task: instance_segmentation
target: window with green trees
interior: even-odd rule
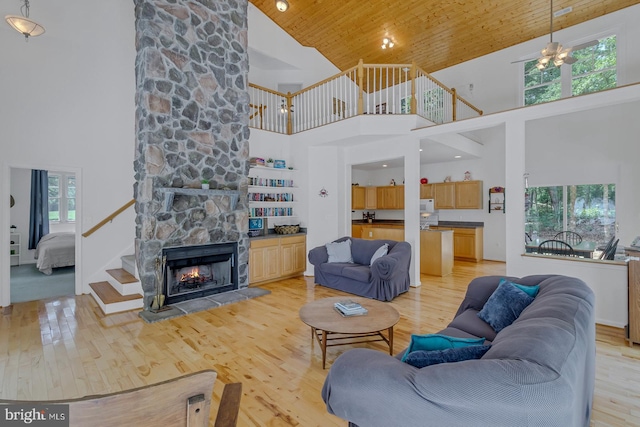
[[[573,185],[538,187],[529,187],[525,194],[525,232],[530,236],[537,236],[539,240],[551,239],[560,231],[572,231],[581,235],[584,241],[595,242],[600,245],[606,243],[615,233],[616,216],[615,197],[616,192],[615,184],[594,184],[592,185]]]
[[[50,173],[48,177],[49,221],[63,223],[75,221],[76,204],[75,195],[76,190],[75,181],[75,175],[60,173]]]
[[[570,54],[578,60],[572,65],[567,64],[557,67],[551,63],[545,68],[540,70],[536,67],[537,59],[525,62],[524,67],[524,105],[532,105],[551,101],[566,97],[595,92],[616,87],[617,83],[617,71],[616,36],[614,35],[601,39],[597,45],[574,51]]]

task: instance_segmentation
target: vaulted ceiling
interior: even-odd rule
[[[284,14],[276,9],[274,0],[249,0],[302,45],[314,47],[338,68],[344,70],[356,65],[360,58],[366,63],[395,64],[414,62],[427,72],[433,72],[548,34],[550,22],[550,1],[544,0],[288,0],[290,7]],[[637,4],[640,0],[555,0],[552,10],[557,11],[572,6],[572,12],[553,19],[555,31]],[[389,37],[396,44],[390,49],[381,49],[383,37]]]

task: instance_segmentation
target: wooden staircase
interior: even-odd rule
[[[111,314],[124,311],[139,309],[143,307],[143,293],[141,283],[137,277],[135,265],[135,257],[131,255],[121,257],[122,268],[110,269],[106,271],[107,280],[98,282],[90,283],[90,292],[100,307],[104,314]]]

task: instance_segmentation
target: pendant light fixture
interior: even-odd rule
[[[30,36],[35,37],[42,34],[46,31],[43,26],[29,18],[29,0],[24,0],[24,3],[21,8],[21,12],[22,16],[14,15],[9,15],[5,16],[5,19],[9,25],[17,31],[24,35],[27,41]]]
[[[287,11],[289,7],[287,0],[276,0],[275,3],[276,7],[278,11],[283,12]]]

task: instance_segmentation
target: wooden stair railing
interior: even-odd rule
[[[132,199],[126,203],[121,207],[108,216],[86,232],[82,233],[83,238],[89,236],[109,222],[113,220],[116,217],[135,203],[135,199]]]
[[[206,427],[210,425],[210,413],[213,388],[217,373],[212,370],[205,370],[188,374],[166,381],[141,387],[103,395],[92,395],[76,399],[53,401],[26,401],[0,400],[0,406],[24,404],[40,405],[69,405],[68,427],[112,427],[131,426],[142,427],[171,426]],[[215,427],[233,427],[237,425],[242,389],[242,383],[225,384],[215,420]],[[56,412],[53,406],[46,411]]]

